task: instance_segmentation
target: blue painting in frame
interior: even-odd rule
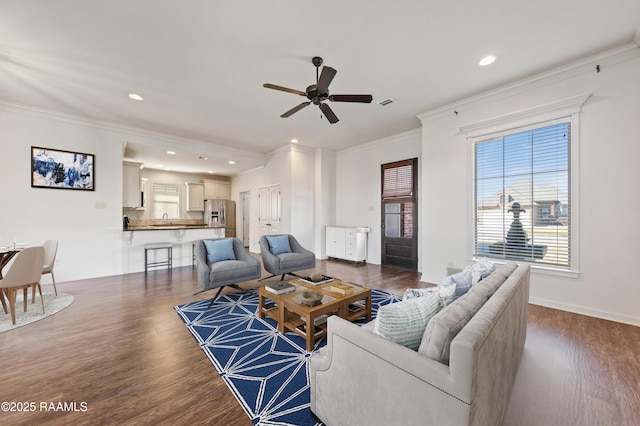
[[[89,154],[31,146],[31,154],[32,187],[95,191],[94,164],[94,155]]]

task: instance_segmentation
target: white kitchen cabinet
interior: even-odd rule
[[[326,253],[328,257],[338,258],[358,262],[366,262],[367,254],[367,237],[370,229],[367,227],[343,227],[336,226],[332,227],[326,227]]]
[[[230,182],[222,181],[209,180],[203,179],[202,181],[204,185],[204,199],[230,199],[231,194],[230,187]]]
[[[140,167],[143,163],[125,161],[123,164],[123,208],[133,209],[142,207],[141,176]]]
[[[194,212],[204,212],[205,188],[204,184],[200,183],[190,183],[186,182],[187,192],[187,211]]]

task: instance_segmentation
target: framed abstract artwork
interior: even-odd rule
[[[67,151],[31,146],[31,164],[32,178],[31,187],[95,191],[94,163],[94,155],[90,154]]]

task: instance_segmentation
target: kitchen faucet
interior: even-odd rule
[[[162,218],[163,219],[169,220],[168,219],[168,213],[164,212],[166,213],[163,213]]]

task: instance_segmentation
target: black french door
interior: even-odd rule
[[[382,214],[381,223],[382,265],[396,267],[413,271],[417,270],[418,258],[418,226],[417,191],[417,158],[381,165],[382,177]]]

